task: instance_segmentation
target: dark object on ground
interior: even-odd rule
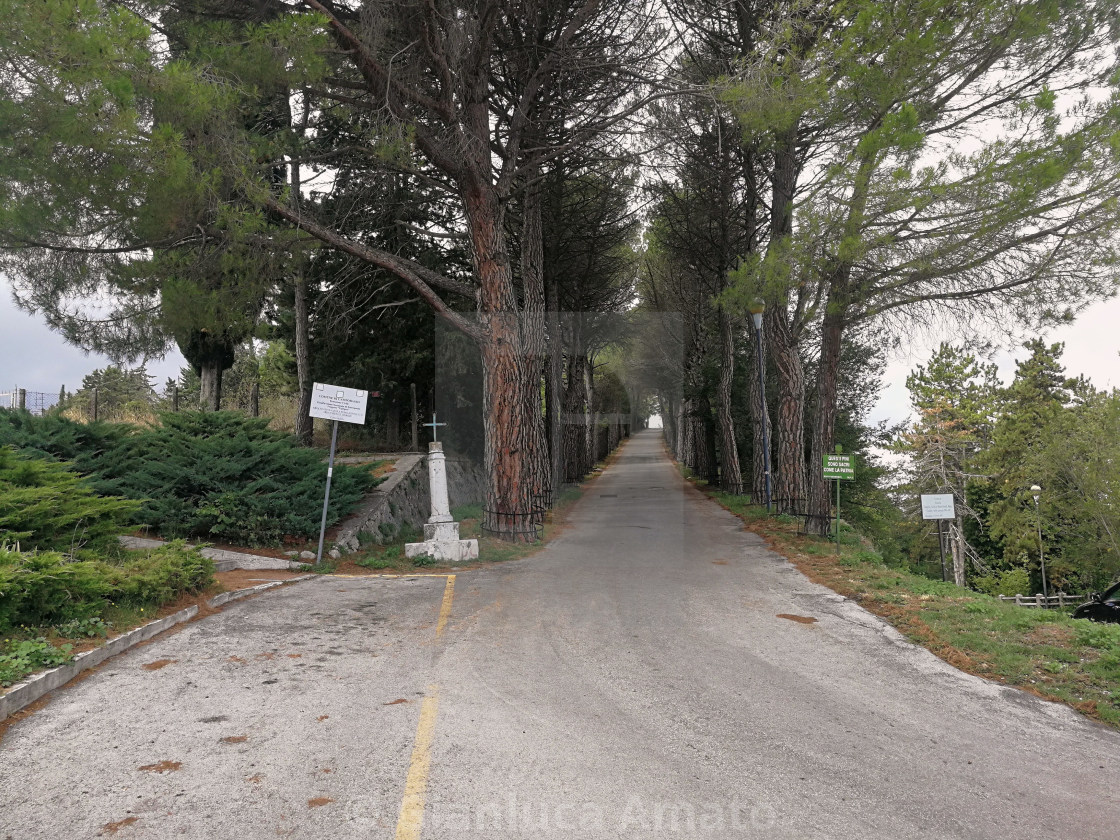
[[[1077,607],[1073,613],[1073,618],[1082,618],[1094,621],[1120,624],[1120,582],[1118,582],[1103,593],[1093,593],[1089,601]]]

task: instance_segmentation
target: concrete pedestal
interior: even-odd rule
[[[428,523],[424,525],[424,542],[405,544],[405,554],[407,558],[426,556],[445,562],[456,562],[478,558],[478,543],[475,539],[465,540],[459,538],[459,524],[452,519],[449,508],[445,459],[441,442],[430,442],[429,447],[428,465],[431,499],[431,514]]]

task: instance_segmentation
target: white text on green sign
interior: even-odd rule
[[[823,457],[823,477],[827,479],[848,480],[855,480],[854,455],[842,455],[828,454]]]

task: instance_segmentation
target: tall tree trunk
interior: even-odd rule
[[[561,339],[561,327],[558,309],[558,289],[556,283],[552,282],[547,285],[548,355],[548,368],[546,384],[546,398],[548,422],[550,465],[550,489],[553,502],[557,499],[564,476],[564,457],[562,415],[563,389],[563,345]]]
[[[484,466],[488,478],[483,529],[511,541],[533,541],[537,535],[532,512],[532,484],[530,476],[531,436],[526,429],[524,356],[519,319],[501,204],[489,180],[489,149],[485,150],[485,161],[474,161],[473,172],[478,173],[460,185],[472,247],[475,274],[479,278],[478,317],[481,331],[480,348],[483,368]],[[484,104],[476,104],[474,118],[484,122],[488,116]],[[474,127],[476,136],[488,136],[487,130]]]
[[[297,402],[294,429],[296,438],[305,446],[312,446],[314,427],[310,412],[313,385],[310,370],[310,317],[306,274],[307,260],[303,255],[298,255],[295,275],[293,279],[294,293],[294,350],[297,378]],[[299,211],[300,207],[302,183],[300,163],[293,161],[289,169],[289,200],[294,210]]]
[[[223,371],[222,361],[217,358],[211,358],[203,361],[199,371],[201,383],[200,406],[201,410],[219,411],[221,406],[221,390]]]
[[[398,399],[390,399],[386,408],[385,431],[385,436],[387,451],[394,452],[400,451],[401,447],[400,430],[400,413],[401,406]]]
[[[805,378],[798,345],[799,325],[790,321],[801,317],[799,313],[790,313],[788,288],[769,299],[765,319],[769,356],[773,360],[777,376],[776,424],[772,435],[775,457],[773,468],[773,492],[778,511],[802,513],[807,510],[808,494],[805,460]],[[793,204],[800,167],[797,151],[797,143],[800,121],[796,120],[776,137],[771,199],[771,238],[767,248],[767,259],[789,265],[789,245],[793,227]]]
[[[965,542],[962,517],[958,515],[953,522],[951,529],[950,541],[952,558],[954,583],[961,588],[966,587],[966,568],[964,546]]]
[[[721,438],[721,446],[722,454],[720,476],[721,487],[724,491],[736,494],[743,493],[743,482],[738,450],[735,427],[731,406],[735,356],[734,326],[729,315],[721,307],[719,314],[721,345],[721,361],[717,394],[717,408]]]
[[[845,245],[846,254],[827,269],[824,278],[828,294],[821,330],[821,349],[818,367],[816,416],[813,429],[809,486],[810,528],[820,535],[828,534],[828,515],[831,508],[827,484],[822,475],[824,455],[833,451],[836,418],[838,407],[838,387],[843,333],[848,321],[851,302],[858,299],[858,292],[852,287],[853,251],[863,228],[863,218],[870,190],[870,178],[876,153],[869,151],[862,156],[853,181],[853,188],[840,238]]]
[[[584,439],[583,470],[584,474],[590,473],[599,459],[598,446],[598,415],[595,409],[594,378],[594,371],[590,356],[585,354],[582,369],[585,381],[584,390],[586,397],[586,410],[583,428],[585,432]]]
[[[798,346],[791,330],[784,307],[774,307],[766,315],[766,329],[769,340],[769,353],[777,372],[777,396],[774,429],[775,457],[773,489],[777,511],[781,513],[801,513],[805,511],[807,499],[805,452],[805,376]]]
[[[526,176],[530,182],[524,193],[521,238],[521,274],[524,304],[521,320],[522,349],[524,354],[523,373],[524,420],[528,451],[527,465],[531,496],[538,524],[543,524],[544,511],[552,504],[550,461],[546,440],[545,419],[541,409],[541,387],[546,361],[546,322],[543,268],[543,238],[541,214],[541,184],[535,179],[540,170],[534,167]]]
[[[725,492],[741,494],[743,490],[736,432],[731,403],[735,361],[735,333],[733,321],[723,305],[718,305],[717,314],[719,333],[719,369],[716,393],[716,409],[720,438],[719,482]],[[717,282],[720,293],[728,286],[727,273],[735,258],[731,241],[731,229],[733,213],[734,177],[732,143],[720,143],[720,250]],[[721,136],[733,137],[734,133],[732,125],[722,125]],[[747,250],[751,250],[751,228],[748,217],[748,239]]]
[[[832,305],[831,300],[821,327],[821,348],[816,393],[817,403],[813,429],[809,478],[809,530],[822,536],[828,536],[831,511],[831,497],[828,481],[823,478],[823,457],[833,451],[835,421],[837,405],[840,353],[844,326],[844,314],[841,307]]]
[[[532,510],[531,487],[526,475],[528,471],[525,433],[522,358],[518,345],[519,327],[513,314],[482,315],[487,338],[481,345],[483,369],[484,449],[485,470],[490,479],[486,495],[485,527],[488,532],[512,541],[532,541],[535,537]]]
[[[689,399],[682,397],[677,407],[677,430],[676,455],[678,460],[687,467],[691,468],[689,463],[691,459],[692,450],[691,443],[691,405]]]
[[[761,384],[765,379],[765,332],[763,335],[762,348],[759,352],[759,336],[752,323],[751,361],[750,382],[748,389],[750,414],[753,419],[752,428],[752,455],[751,488],[752,499],[755,504],[765,504],[766,441],[767,437],[764,432],[769,426],[768,408],[761,392]]]
[[[585,373],[587,358],[584,354],[573,351],[568,358],[567,388],[565,394],[564,417],[564,452],[566,464],[565,471],[567,481],[577,481],[586,473],[587,439],[588,435],[587,424],[588,407],[587,380]]]
[[[311,446],[313,442],[313,421],[310,415],[310,407],[312,395],[312,384],[310,370],[309,308],[306,283],[306,279],[302,275],[295,278],[294,287],[295,302],[294,309],[294,321],[295,333],[294,344],[297,380],[297,404],[295,420],[295,435],[304,446]]]
[[[716,450],[716,440],[715,424],[710,400],[706,393],[702,393],[698,401],[699,420],[698,429],[702,437],[698,449],[698,453],[700,460],[698,467],[698,475],[714,487],[718,485],[719,477],[719,469]]]
[[[662,415],[663,437],[673,457],[679,460],[679,452],[677,448],[678,412],[678,403],[673,397],[659,396]]]

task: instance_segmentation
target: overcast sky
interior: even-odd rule
[[[46,326],[42,316],[32,316],[16,308],[6,278],[0,274],[0,391],[8,391],[15,387],[55,394],[64,384],[69,392],[80,387],[82,378],[93,370],[112,363],[106,358],[95,354],[88,354],[69,344]],[[148,371],[155,376],[158,389],[169,376],[177,376],[185,361],[177,351],[161,361],[153,361],[148,364]]]
[[[0,275],[0,392],[16,387],[56,394],[63,383],[69,391],[77,390],[85,373],[110,364],[108,358],[86,353],[68,344],[46,327],[41,316],[31,316],[15,308],[7,282]],[[1069,375],[1085,374],[1098,388],[1120,387],[1120,299],[1114,299],[1089,308],[1073,325],[1050,331],[1046,336],[1047,342],[1062,341],[1066,343],[1064,362]],[[941,336],[900,348],[889,365],[879,403],[869,419],[874,422],[885,419],[895,422],[906,419],[910,409],[905,379],[916,365],[925,363]],[[175,350],[164,359],[150,361],[148,368],[159,388],[168,377],[177,376],[185,361]],[[1002,380],[1009,382],[1014,373],[1015,359],[1024,357],[1024,352],[1000,352],[994,359],[999,364]]]

